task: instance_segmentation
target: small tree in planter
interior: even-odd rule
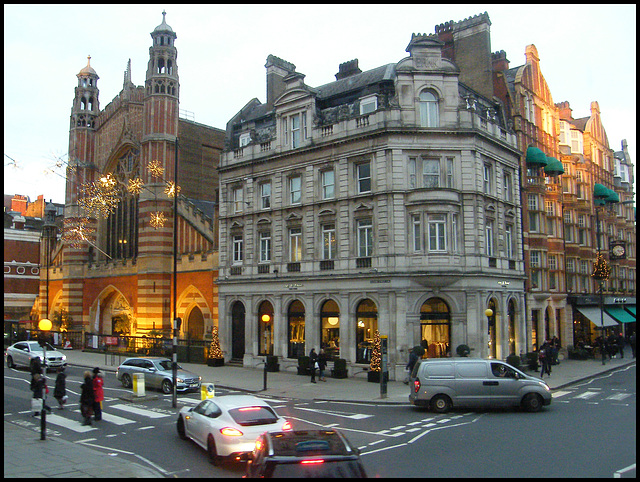
[[[208,360],[207,362],[208,366],[224,366],[224,357],[220,345],[219,337],[218,332],[218,328],[214,326],[212,330],[212,339],[209,347],[208,356]]]
[[[380,334],[377,329],[374,333],[373,347],[372,352],[370,364],[370,370],[367,375],[369,382],[378,383],[380,382],[381,366],[382,359],[381,354],[381,343]]]

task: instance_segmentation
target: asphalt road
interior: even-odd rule
[[[453,411],[442,415],[405,405],[381,405],[265,398],[276,411],[290,420],[295,428],[338,427],[362,453],[362,458],[370,477],[563,477],[635,477],[635,468],[628,469],[636,460],[636,370],[634,365],[555,392],[552,404],[538,413],[529,413],[518,410]],[[68,407],[62,411],[55,410],[47,419],[48,434],[91,447],[123,463],[134,461],[152,466],[166,475],[176,477],[239,477],[245,472],[242,464],[231,464],[215,467],[208,463],[205,451],[192,442],[180,440],[176,432],[176,409],[171,408],[171,397],[147,389],[155,398],[132,404],[118,397],[131,392],[123,389],[113,373],[105,373],[104,420],[89,427],[81,427],[78,402],[83,369],[69,367],[67,373]],[[5,419],[33,425],[33,430],[39,430],[39,420],[30,417],[29,373],[23,369],[9,369],[4,367],[4,399]],[[178,407],[196,403],[200,397],[199,393],[178,394]],[[52,387],[55,374],[50,373],[49,383]],[[229,392],[217,389],[217,397]],[[55,399],[48,403],[55,408]]]

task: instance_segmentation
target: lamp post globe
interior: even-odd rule
[[[42,398],[41,423],[41,440],[46,440],[46,409],[45,411],[46,403],[46,392],[47,391],[43,390]],[[44,318],[39,321],[38,326],[40,330],[46,333],[52,328],[52,323],[48,318]],[[46,340],[44,335],[42,340],[43,354],[43,372],[44,370],[43,376],[46,377],[47,369],[46,346]]]

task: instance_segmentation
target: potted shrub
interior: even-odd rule
[[[278,357],[276,356],[271,355],[267,355],[266,359],[266,363],[267,371],[270,372],[278,372],[279,370]]]
[[[218,333],[218,328],[214,326],[212,330],[212,339],[209,347],[208,354],[207,362],[208,366],[224,366],[224,357],[220,347],[220,343]]]
[[[334,367],[331,372],[333,378],[347,378],[348,374],[346,366],[346,359],[338,359],[334,361]]]
[[[519,356],[513,353],[507,357],[506,362],[507,363],[512,366],[516,368],[520,368],[520,361],[521,363],[520,356]]]
[[[457,346],[456,351],[457,355],[461,357],[466,357],[470,354],[470,350],[469,346],[465,344],[462,344]]]
[[[529,352],[526,354],[527,364],[528,368],[535,371],[539,369],[539,367],[538,360],[539,360],[537,352]]]
[[[298,375],[310,375],[309,367],[310,361],[310,357],[308,356],[303,355],[298,358],[298,364],[297,371]]]

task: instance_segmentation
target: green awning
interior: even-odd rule
[[[547,157],[547,164],[544,168],[545,173],[550,176],[555,176],[560,175],[565,173],[564,168],[561,162],[557,159],[553,157]]]
[[[548,162],[547,163],[547,158],[543,151],[533,146],[528,146],[526,153],[526,164],[529,165],[542,166],[546,166]]]
[[[593,193],[595,198],[598,199],[605,199],[608,197],[609,193],[609,189],[604,186],[604,185],[597,183],[594,184],[594,189]]]
[[[626,310],[621,307],[605,307],[605,312],[620,323],[631,323],[636,322],[636,317],[627,312]]]
[[[632,314],[633,314],[634,317],[636,317],[636,305],[625,305],[624,308],[627,311]]]

